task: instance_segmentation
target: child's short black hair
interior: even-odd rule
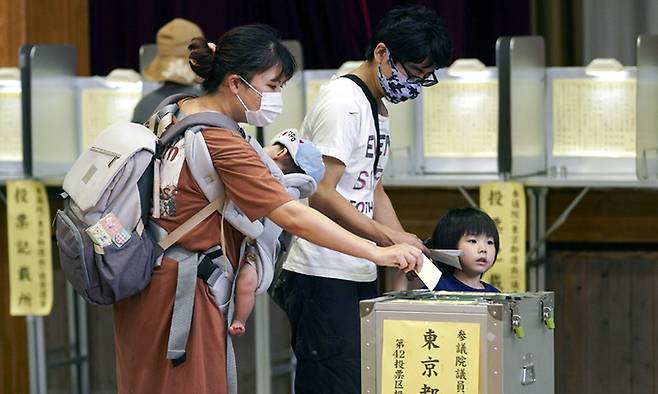
[[[426,7],[417,5],[392,9],[379,21],[374,30],[368,45],[365,56],[367,61],[373,59],[375,47],[381,42],[385,44],[395,62],[402,62],[421,63],[427,59],[437,68],[446,67],[452,54],[452,42],[440,17],[432,10]]]
[[[478,209],[468,207],[451,209],[442,217],[439,220],[430,239],[427,246],[434,249],[455,249],[460,239],[464,235],[485,235],[493,238],[496,251],[495,262],[500,246],[499,234],[494,220],[484,212]],[[441,263],[439,266],[444,273],[452,273],[454,268]]]

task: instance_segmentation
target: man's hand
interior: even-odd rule
[[[377,227],[384,236],[382,240],[377,242],[378,245],[383,246],[387,246],[404,243],[414,246],[419,249],[425,254],[429,255],[429,251],[423,243],[421,239],[414,234],[402,231],[396,231],[380,223],[377,223]]]

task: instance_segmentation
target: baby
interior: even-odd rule
[[[281,132],[274,137],[270,146],[263,149],[276,164],[284,174],[299,173],[310,175],[318,184],[324,175],[324,165],[321,154],[318,150],[310,141],[299,139],[297,129],[289,129]],[[253,308],[255,301],[255,292],[258,285],[258,276],[254,261],[254,256],[247,252],[242,260],[237,279],[235,297],[235,313],[229,329],[230,335],[241,336],[246,332],[245,323]]]

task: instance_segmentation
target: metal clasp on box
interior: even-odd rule
[[[522,361],[521,384],[524,385],[528,385],[534,383],[536,380],[534,369],[533,354],[531,353],[527,353],[522,357]]]
[[[521,317],[518,311],[518,306],[516,302],[510,302],[511,323],[511,327],[513,332],[518,339],[523,339],[525,335],[525,330],[521,323]]]
[[[542,299],[540,303],[542,310],[542,320],[545,326],[550,330],[556,329],[555,328],[554,314],[552,306],[545,304],[544,300]]]

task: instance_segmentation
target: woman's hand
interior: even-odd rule
[[[402,243],[386,247],[377,247],[372,258],[373,262],[378,265],[395,267],[406,273],[413,270],[418,271],[422,268],[423,260],[422,255],[422,251],[418,248],[405,243]]]

